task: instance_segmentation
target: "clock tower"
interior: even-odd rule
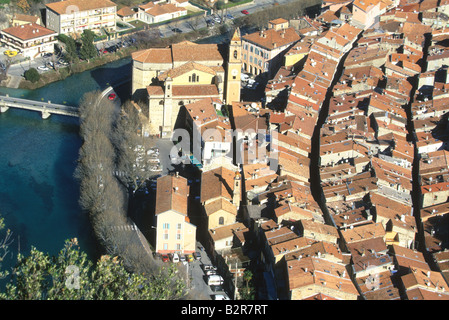
[[[240,102],[241,76],[242,61],[241,56],[241,42],[240,31],[237,27],[230,41],[229,47],[228,58],[226,69],[225,104],[230,105],[235,101]]]

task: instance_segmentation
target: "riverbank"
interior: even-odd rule
[[[39,80],[34,83],[23,78],[17,86],[19,89],[34,90],[45,86],[51,83],[63,80],[70,76],[100,67],[112,62],[120,60],[124,58],[131,57],[132,53],[152,47],[164,47],[171,44],[187,40],[190,41],[196,41],[215,36],[222,35],[222,28],[217,27],[215,28],[204,28],[181,34],[176,34],[166,38],[160,38],[144,39],[148,41],[140,41],[137,45],[121,48],[115,52],[111,53],[104,53],[88,61],[78,60],[72,64],[66,67],[61,67],[57,69],[42,73]],[[8,87],[8,83],[4,82],[3,81],[2,86]]]

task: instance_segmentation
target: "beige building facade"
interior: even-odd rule
[[[46,27],[60,34],[79,34],[88,29],[96,32],[100,32],[102,28],[112,32],[116,31],[116,4],[109,0],[66,0],[47,4],[46,5]]]
[[[229,100],[240,99],[240,76],[241,64],[239,60],[239,42],[234,36],[231,44],[228,48],[229,56],[232,56],[231,63],[227,63],[221,50],[217,44],[198,44],[188,41],[184,41],[165,48],[152,48],[133,53],[132,91],[133,101],[144,101],[148,104],[149,134],[163,137],[171,134],[176,125],[181,107],[206,98],[215,98],[223,101],[226,96]],[[226,76],[227,72],[231,72],[232,76]],[[236,51],[237,58],[233,58]]]

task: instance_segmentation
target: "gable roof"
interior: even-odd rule
[[[211,68],[207,66],[193,62],[188,62],[182,65],[166,71],[160,74],[158,78],[160,81],[164,81],[165,79],[169,77],[173,79],[191,71],[196,70],[214,75],[216,75],[216,72]]]
[[[63,1],[60,1],[46,4],[46,7],[60,14],[72,13],[68,9],[72,8],[72,11],[76,11],[75,8],[79,11],[93,10],[96,9],[108,7],[116,7],[115,3],[109,0],[67,0]]]
[[[183,177],[174,175],[168,175],[157,178],[156,202],[156,206],[155,213],[157,215],[166,211],[173,210],[179,213],[187,216],[187,200],[189,192],[189,188],[187,183],[187,179]]]
[[[42,37],[44,36],[57,35],[56,32],[34,23],[31,23],[19,26],[11,27],[1,30],[3,32],[20,39],[24,41]]]
[[[272,50],[276,48],[282,47],[296,42],[296,41],[300,40],[300,37],[293,28],[287,28],[282,30],[277,31],[273,29],[270,29],[259,32],[260,31],[256,32],[243,36],[242,39],[243,40],[253,43],[268,50]]]
[[[142,50],[135,52],[132,53],[132,59],[139,62],[146,63],[173,63],[172,55],[171,53],[171,49],[169,48],[152,48],[148,49]]]
[[[232,201],[233,196],[234,182],[235,172],[228,169],[224,167],[219,167],[212,170],[206,171],[202,173],[201,182],[201,190],[200,201],[202,202],[219,197],[223,197],[224,198]]]

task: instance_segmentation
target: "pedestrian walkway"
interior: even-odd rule
[[[17,89],[19,86],[22,79],[22,77],[20,76],[13,75],[9,75],[9,80],[7,84],[8,89],[9,88],[13,88]]]

